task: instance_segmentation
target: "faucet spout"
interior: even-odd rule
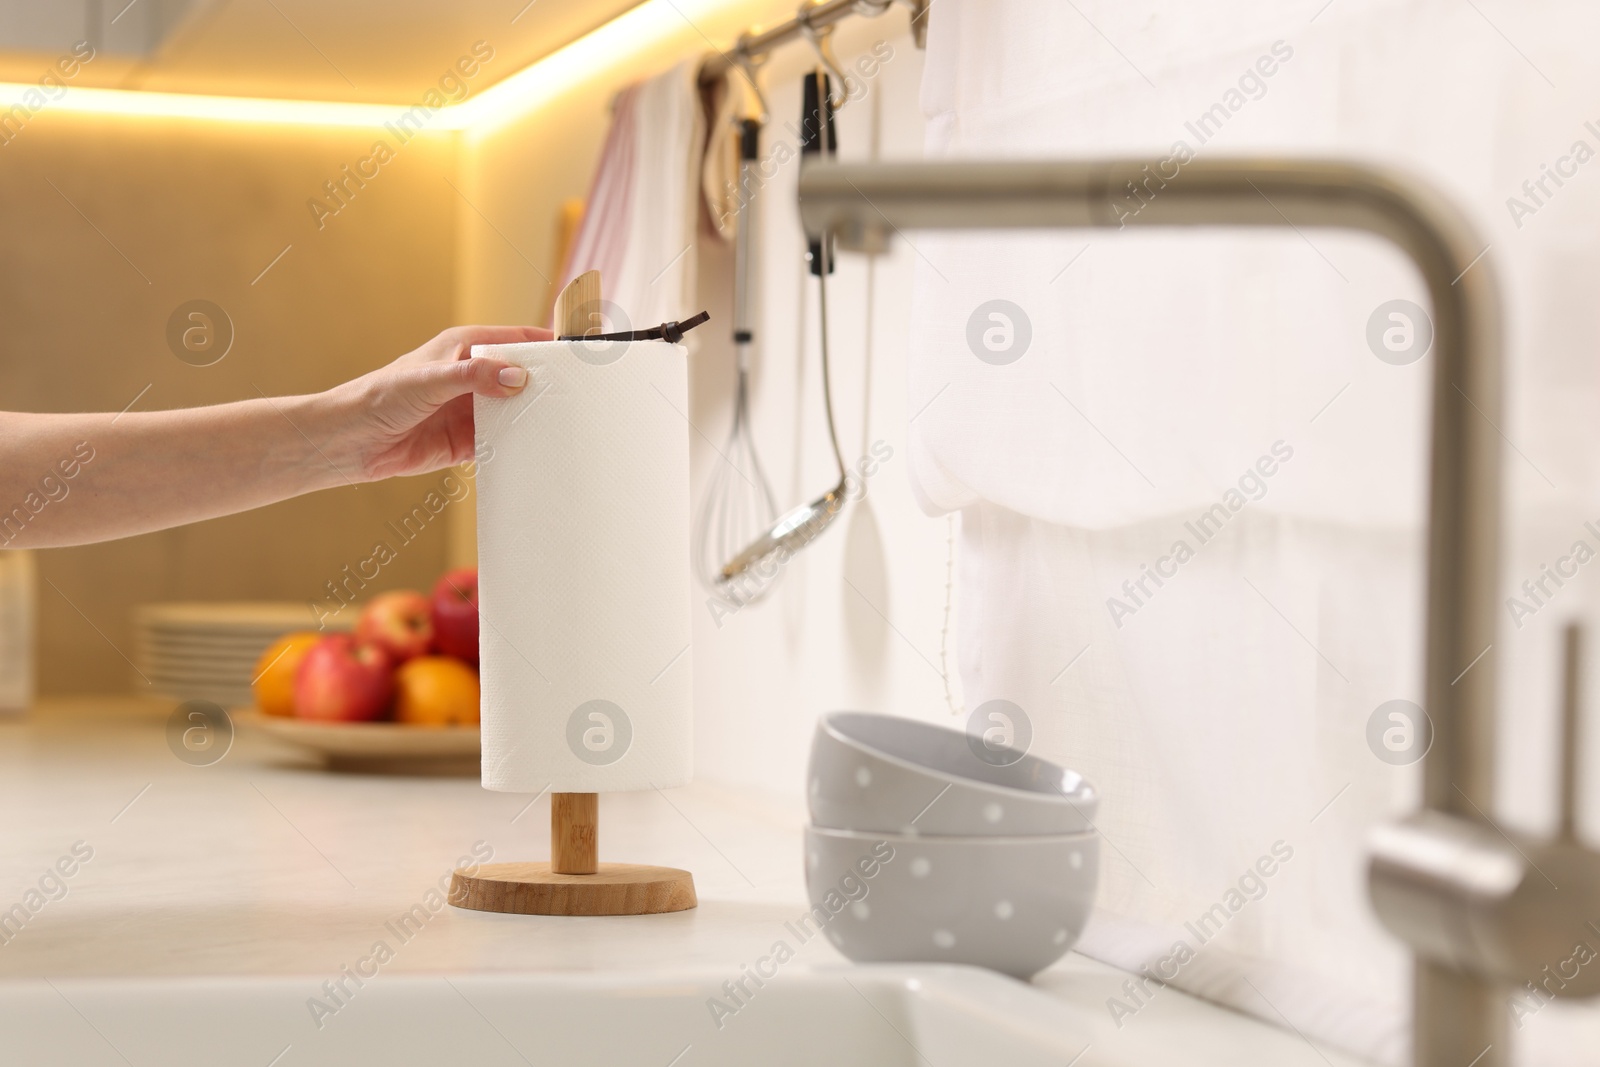
[[[1450,822],[1482,827],[1492,809],[1500,478],[1501,343],[1499,294],[1483,242],[1442,194],[1414,178],[1383,168],[1334,161],[1263,158],[1192,160],[1129,213],[1117,191],[1131,185],[1149,189],[1150,164],[1145,160],[962,162],[905,164],[803,164],[799,185],[800,218],[812,238],[831,231],[844,249],[881,249],[891,233],[907,229],[1088,228],[1217,226],[1349,229],[1386,237],[1412,260],[1429,290],[1434,330],[1426,589],[1425,699],[1434,739],[1423,768],[1425,807]],[[1443,959],[1418,951],[1413,1055],[1415,1064],[1491,1067],[1506,1062],[1505,1006],[1494,985],[1505,977],[1476,966],[1469,946]],[[1391,930],[1416,945],[1405,916],[1387,915],[1379,913]]]

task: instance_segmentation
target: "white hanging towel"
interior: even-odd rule
[[[609,321],[602,324],[606,332],[616,332],[686,318],[696,297],[696,239],[701,197],[701,168],[706,139],[698,82],[699,61],[687,61],[658,76],[625,89],[617,98],[611,127],[591,187],[583,219],[562,272],[561,287],[589,269],[601,271]]]

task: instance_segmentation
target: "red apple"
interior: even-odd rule
[[[428,652],[433,645],[434,628],[428,599],[414,589],[381,593],[366,605],[359,618],[355,632],[358,642],[380,646],[397,664]]]
[[[360,642],[351,634],[331,634],[323,637],[306,652],[295,678],[295,715],[300,718],[334,722],[355,722],[376,720],[383,716],[389,705],[393,691],[393,661],[381,647]]]
[[[476,568],[462,568],[445,573],[434,586],[432,600],[432,619],[435,642],[439,651],[474,664],[479,662],[478,578]]]

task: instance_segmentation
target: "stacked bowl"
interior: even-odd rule
[[[819,720],[810,756],[807,791],[812,822],[805,834],[806,875],[813,922],[846,957],[859,962],[929,962],[974,964],[1026,979],[1059,959],[1078,938],[1090,912],[1097,883],[1098,841],[1093,825],[1098,799],[1091,785],[1074,772],[1047,761],[961,732],[903,718],[859,712],[834,712]]]

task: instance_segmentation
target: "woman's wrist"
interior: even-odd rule
[[[282,462],[290,481],[290,495],[371,481],[366,471],[360,430],[365,408],[359,394],[358,379],[319,393],[267,399],[272,415],[282,427]]]

